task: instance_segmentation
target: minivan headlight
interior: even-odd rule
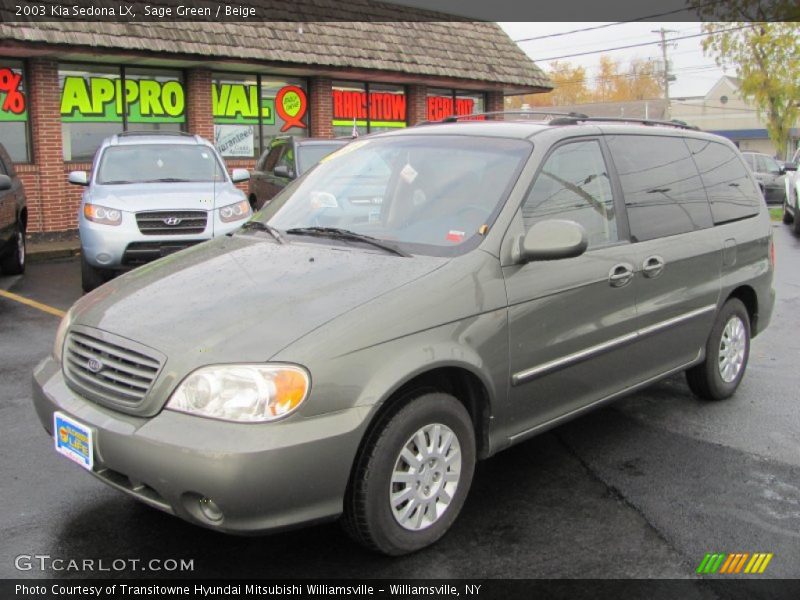
[[[57,330],[53,350],[53,354],[57,362],[61,363],[63,351],[66,335],[72,322],[73,314],[72,308],[63,316]]]
[[[85,203],[83,213],[85,218],[90,221],[102,224],[117,226],[121,224],[122,215],[119,210],[106,207],[94,204]]]
[[[310,385],[309,375],[302,367],[289,365],[238,364],[234,365],[213,365],[199,368],[186,377],[172,394],[165,408],[205,417],[236,422],[265,422],[277,420],[293,412],[307,397]]]
[[[242,201],[229,205],[219,208],[220,220],[226,223],[244,219],[251,215],[251,207],[248,200],[242,200]]]

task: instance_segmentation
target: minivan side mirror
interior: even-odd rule
[[[72,184],[83,186],[88,186],[89,182],[88,173],[85,171],[71,171],[68,176],[68,182]]]
[[[249,180],[250,176],[248,169],[238,168],[234,168],[231,173],[231,179],[233,183],[237,183]]]
[[[517,262],[527,263],[532,261],[555,260],[576,257],[584,253],[588,245],[588,236],[583,226],[573,221],[552,219],[538,222],[534,224],[520,241]]]
[[[286,165],[277,165],[273,170],[273,174],[277,177],[285,178],[294,179],[294,174],[292,170]]]
[[[12,186],[12,181],[8,175],[0,175],[0,191],[10,190]]]

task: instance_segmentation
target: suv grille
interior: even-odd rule
[[[159,211],[157,212],[142,212],[136,213],[137,224],[141,233],[145,235],[176,235],[199,234],[205,231],[208,215],[207,211]]]
[[[70,387],[87,397],[105,404],[120,405],[131,408],[140,404],[148,392],[161,367],[161,360],[81,332],[73,331],[68,334],[64,350],[64,370]]]

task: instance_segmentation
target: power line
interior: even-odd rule
[[[663,43],[659,40],[657,41],[645,42],[603,49],[552,57],[534,59],[538,62],[544,62],[594,54],[638,47],[660,44]],[[702,33],[687,35],[669,39],[668,42],[676,41],[704,36],[709,34],[703,31]],[[753,24],[745,25],[721,30],[717,33],[721,33],[740,30],[752,27]]]
[[[629,21],[621,22],[615,22],[557,33],[513,40],[518,43],[565,36],[588,31],[592,31],[619,25],[644,21],[674,14],[685,12],[689,12],[690,9],[684,8],[636,18]],[[695,9],[699,9],[713,4],[717,4],[719,0],[715,0],[699,6]]]

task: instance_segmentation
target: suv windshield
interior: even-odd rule
[[[225,180],[224,170],[212,151],[208,147],[200,145],[172,144],[139,144],[107,147],[103,154],[98,170],[97,183],[107,185],[137,183],[170,182],[212,182]]]
[[[319,166],[286,188],[256,217],[283,231],[313,227],[338,228],[390,242],[410,253],[449,256],[464,253],[477,245],[484,225],[491,226],[533,145],[525,140],[469,136],[421,135],[381,137],[353,142],[321,160]]]

